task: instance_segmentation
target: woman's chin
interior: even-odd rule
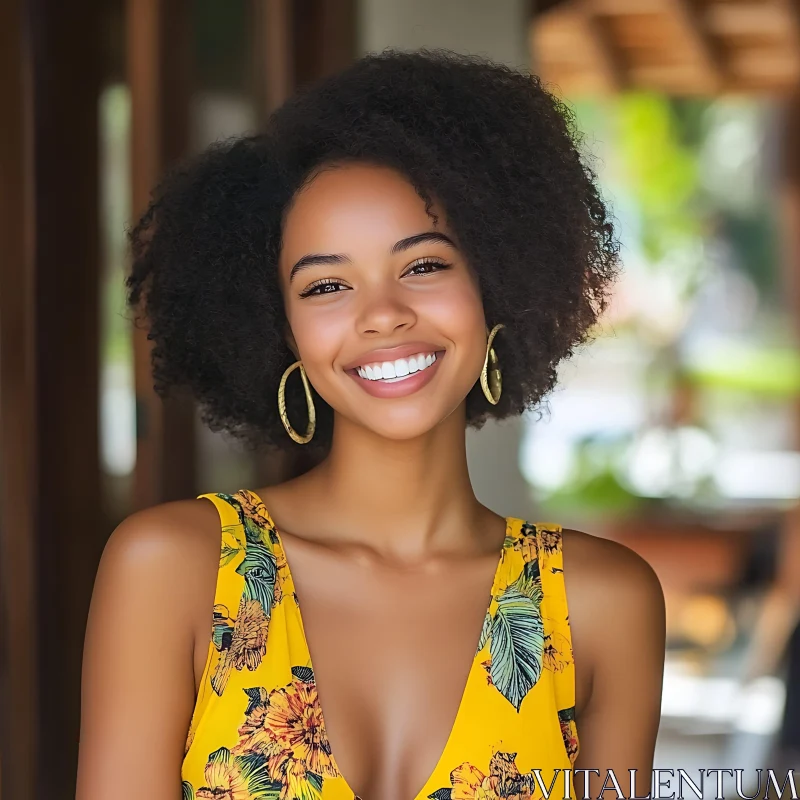
[[[414,440],[427,436],[438,430],[450,414],[445,411],[437,414],[434,409],[429,407],[425,409],[406,410],[396,409],[391,413],[386,413],[377,418],[360,416],[359,424],[376,435],[387,440],[398,442]]]

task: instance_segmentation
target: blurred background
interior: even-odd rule
[[[755,793],[756,768],[800,769],[800,269],[800,1],[791,0],[228,0],[4,0],[0,7],[0,759],[1,800],[74,797],[82,637],[97,561],[113,526],[136,509],[163,501],[272,483],[306,468],[302,453],[280,459],[256,455],[203,428],[189,399],[157,400],[150,386],[148,341],[125,312],[126,226],[145,207],[150,189],[167,165],[221,137],[255,131],[274,107],[296,88],[383,47],[439,46],[482,55],[539,73],[574,112],[622,239],[625,270],[594,342],[561,368],[561,383],[536,413],[468,434],[471,471],[479,498],[502,514],[551,521],[623,542],[643,555],[659,574],[667,598],[668,648],[656,768],[743,768],[746,792]]]

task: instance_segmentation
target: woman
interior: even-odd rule
[[[132,236],[134,258],[128,298],[150,321],[156,388],[189,387],[212,428],[232,432],[253,445],[319,448],[320,465],[284,484],[169,503],[132,514],[112,534],[99,568],[86,641],[78,800],[185,798],[371,800],[530,798],[584,793],[584,777],[565,770],[592,769],[589,791],[595,797],[612,769],[624,793],[647,794],[658,722],[664,646],[663,595],[652,569],[631,550],[587,533],[498,515],[477,501],[466,470],[465,427],[532,408],[554,385],[557,364],[589,337],[618,268],[617,245],[592,173],[580,160],[568,111],[533,78],[485,61],[442,52],[371,55],[291,100],[274,115],[265,134],[217,144],[166,179]]]

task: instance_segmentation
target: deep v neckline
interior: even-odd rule
[[[480,649],[481,633],[480,628],[469,666],[460,696],[454,719],[450,727],[447,738],[432,770],[411,800],[423,800],[427,797],[425,793],[438,773],[448,753],[462,718],[467,694],[475,668],[481,667],[477,663],[477,655]],[[492,603],[501,580],[508,550],[513,541],[512,529],[515,518],[505,516],[505,534],[493,575],[487,603],[483,613],[481,629],[486,618],[491,612]],[[260,504],[261,510],[276,538],[275,544],[280,549],[286,577],[294,588],[294,581],[282,537],[263,500],[255,491],[247,490]],[[308,654],[308,666],[314,676],[315,684],[316,678],[310,644],[305,629],[300,600],[295,587],[294,596],[297,612],[297,617],[302,634],[303,643]],[[336,773],[348,793],[353,795],[353,800],[368,800],[357,795],[350,785],[339,767],[332,746],[329,758]],[[319,686],[316,685],[317,705],[316,711],[327,736],[327,728]]]

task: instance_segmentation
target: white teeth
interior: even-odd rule
[[[436,361],[436,354],[418,354],[405,359],[398,359],[393,362],[388,362],[358,367],[356,371],[359,376],[368,380],[377,380],[392,381],[401,380],[416,372],[426,369]]]

